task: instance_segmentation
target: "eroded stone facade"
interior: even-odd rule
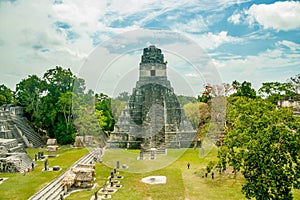
[[[31,159],[26,153],[25,148],[30,147],[36,147],[40,146],[44,144],[44,142],[40,136],[29,126],[27,120],[23,116],[23,108],[15,105],[7,104],[0,107],[0,172],[22,172],[30,168],[33,161]]]
[[[164,61],[164,57],[160,49],[159,49],[154,46],[148,46],[150,47],[144,48],[139,70],[139,78],[133,91],[129,101],[118,120],[108,142],[108,146],[112,148],[147,149],[154,148],[158,149],[191,147],[193,138],[197,132],[193,129],[178,101],[170,82],[167,78],[167,62]]]

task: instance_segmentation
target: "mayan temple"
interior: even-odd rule
[[[191,125],[183,111],[171,85],[169,80],[167,78],[167,62],[164,61],[164,56],[161,51],[161,50],[152,45],[144,49],[139,68],[139,80],[138,80],[130,98],[120,116],[117,122],[108,142],[108,148],[144,149],[157,148],[155,149],[178,148],[186,148],[191,147],[193,139],[195,136],[196,132]]]

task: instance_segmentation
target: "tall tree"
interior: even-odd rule
[[[25,108],[25,116],[29,118],[31,122],[35,125],[39,124],[40,119],[41,115],[40,110],[41,104],[41,100],[43,93],[45,90],[45,84],[40,78],[35,75],[31,75],[26,79],[21,80],[16,86],[15,97],[17,104]]]
[[[178,94],[177,98],[181,106],[183,106],[189,103],[193,103],[197,102],[197,98],[189,96],[179,95]]]
[[[73,124],[72,109],[72,104],[73,92],[68,91],[60,96],[56,104],[57,111],[56,113],[57,123],[57,127],[54,131],[54,134],[58,141],[62,144],[66,144],[73,143],[74,141],[75,132],[75,128]]]
[[[253,85],[249,82],[245,81],[243,83],[239,83],[239,82],[235,80],[232,84],[233,86],[236,90],[236,92],[231,96],[242,96],[250,98],[256,98],[256,91],[250,86]]]
[[[0,106],[4,104],[8,104],[12,103],[13,99],[13,94],[12,90],[8,88],[8,87],[3,84],[1,85],[0,86]]]
[[[227,164],[232,167],[236,172],[241,171],[245,178],[246,182],[243,186],[242,190],[246,198],[267,199],[292,199],[292,188],[299,188],[300,180],[300,134],[300,122],[299,118],[295,117],[290,109],[286,108],[278,110],[272,103],[259,99],[254,99],[241,97],[230,98],[230,105],[228,110],[227,131],[224,143],[219,152],[220,161],[225,169]]]
[[[47,88],[48,94],[52,97],[54,102],[57,102],[61,94],[65,93],[69,91],[73,91],[74,87],[74,83],[76,79],[76,76],[72,73],[70,69],[63,69],[61,66],[57,66],[53,69],[48,70],[44,75],[43,78],[47,84]]]
[[[117,99],[113,99],[111,100],[112,102],[112,113],[115,121],[117,121],[119,117],[120,116],[122,111],[125,107],[126,105],[126,101],[124,101]]]
[[[115,98],[118,100],[119,100],[127,102],[129,100],[130,96],[130,94],[126,91],[122,92],[118,95],[119,96]]]
[[[282,97],[287,96],[294,96],[295,94],[293,91],[292,84],[290,83],[271,82],[270,82],[265,82],[267,83],[262,83],[262,86],[258,91],[261,96],[265,98],[269,101],[276,105],[279,99],[280,100]]]
[[[210,109],[208,105],[208,104],[201,102],[194,102],[196,103],[189,102],[183,106],[183,109],[189,120],[194,129],[198,129],[199,127],[204,125],[209,122],[210,116]]]
[[[45,94],[42,98],[42,120],[43,127],[47,130],[48,136],[57,138],[59,143],[70,143],[74,140],[75,132],[75,127],[73,126],[72,107],[72,99],[75,94],[83,94],[85,89],[85,84],[83,79],[79,79],[72,73],[70,69],[64,69],[61,67],[57,66],[53,69],[50,69],[44,74],[43,79],[46,83],[45,90]]]
[[[112,110],[111,102],[112,102],[110,97],[109,97],[105,94],[101,93],[95,95],[96,99],[95,106],[96,110],[100,111],[102,112],[97,112],[98,119],[101,125],[102,130],[105,131],[112,131],[114,127],[115,121],[113,117]]]
[[[227,96],[233,92],[233,91],[237,89],[237,84],[240,84],[236,81],[235,80],[232,84],[224,83],[220,85],[211,85],[209,84],[205,85],[204,90],[204,92],[200,95],[202,96],[198,96],[198,101],[208,103],[212,98],[216,97]]]
[[[197,132],[196,138],[194,138],[195,142],[197,140],[201,142],[201,144],[208,131],[208,127],[210,126],[210,116],[211,118],[210,108],[208,104],[207,103],[199,102],[189,102],[183,106],[183,109],[188,118],[191,123],[192,126]]]
[[[294,93],[298,95],[300,94],[300,74],[299,74],[297,75],[296,75],[292,77],[288,80],[288,84],[289,82],[292,86]]]

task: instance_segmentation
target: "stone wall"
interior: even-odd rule
[[[295,115],[300,117],[300,100],[299,98],[297,99],[285,99],[279,100],[277,105],[279,108],[284,107],[290,107],[292,108]]]

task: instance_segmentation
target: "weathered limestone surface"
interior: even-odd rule
[[[111,134],[110,139],[108,142],[108,147],[113,148],[123,148],[144,149],[144,150],[152,148],[160,149],[169,148],[177,148],[190,147],[193,139],[196,133],[184,113],[171,86],[170,82],[167,78],[166,67],[167,63],[164,61],[164,57],[160,50],[154,46],[149,46],[148,48],[144,48],[139,70],[140,70],[140,75],[129,101],[120,116],[114,130]]]
[[[27,121],[23,116],[23,111],[22,107],[11,105],[3,105],[0,109],[0,172],[22,172],[28,169],[28,167],[31,168],[32,161],[25,151],[25,147],[37,147],[45,144],[40,136],[29,126]]]
[[[287,107],[291,107],[293,109],[294,115],[300,117],[300,96],[296,96],[295,98],[286,97],[285,99],[282,99],[278,101],[277,106],[278,108]]]
[[[32,147],[32,146],[36,147],[44,145],[45,143],[41,137],[28,125],[28,121],[23,117],[23,108],[21,107],[8,104],[9,105],[3,105],[0,109],[0,138],[9,139],[15,139],[19,142],[17,143],[21,143],[26,147]]]

